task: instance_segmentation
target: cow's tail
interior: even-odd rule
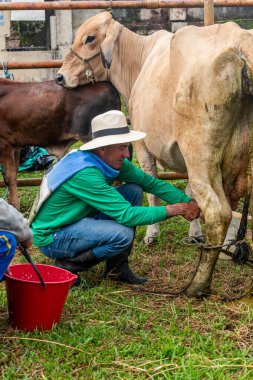
[[[250,203],[252,191],[252,188],[251,183],[247,188],[246,192],[245,192],[243,208],[242,215],[238,231],[236,237],[234,247],[235,245],[235,249],[233,253],[232,259],[235,263],[240,264],[246,264],[248,261],[251,254],[251,248],[249,244],[246,240],[247,229],[248,223],[248,216],[250,208]]]
[[[232,256],[233,261],[239,264],[246,264],[248,261],[251,254],[251,248],[249,244],[246,240],[247,229],[248,225],[248,218],[249,212],[252,206],[252,201],[251,203],[252,195],[252,177],[253,163],[251,155],[250,159],[247,172],[247,184],[244,199],[242,215],[238,231],[237,232],[236,238],[232,245],[234,245],[235,249]],[[253,233],[253,226],[251,223],[251,229]]]

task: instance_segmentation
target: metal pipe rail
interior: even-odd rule
[[[6,64],[8,69],[30,69],[49,68],[59,68],[63,64],[63,60],[43,60],[39,61],[31,61],[9,62]],[[0,62],[0,70],[4,70],[3,69]]]
[[[203,8],[205,1],[203,0],[148,0],[144,1],[138,0],[94,1],[89,1],[60,1],[34,2],[30,3],[24,2],[0,2],[0,11],[9,10],[49,10],[86,9],[105,9],[140,8],[154,9],[163,8]],[[248,7],[253,6],[253,0],[217,0],[213,2],[215,7]]]
[[[158,174],[158,178],[160,179],[167,180],[171,180],[188,179],[188,178],[187,174],[183,173],[167,172],[163,172]],[[27,178],[23,179],[17,179],[17,186],[20,187],[36,186],[40,186],[42,179],[42,178]],[[0,180],[0,188],[6,187],[6,186],[3,180]]]
[[[20,3],[10,2],[12,3],[0,2],[0,10],[26,10],[31,9],[35,10],[44,9],[85,9],[108,8],[108,7],[115,8],[168,8],[187,7],[185,8],[194,7],[204,7],[204,25],[210,25],[214,23],[214,7],[253,6],[253,0],[189,0],[145,0],[147,1],[134,0],[94,1],[87,1],[62,1],[48,2],[28,3],[24,2]],[[64,60],[43,60],[41,61],[8,62],[8,69],[29,69],[52,68],[60,68]],[[0,65],[0,70],[4,69]]]

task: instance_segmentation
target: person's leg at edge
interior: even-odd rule
[[[17,242],[15,237],[12,233],[5,231],[0,231],[0,281],[3,279],[8,267],[12,260],[14,256],[16,250]]]

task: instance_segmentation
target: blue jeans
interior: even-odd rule
[[[0,281],[1,281],[11,261],[14,256],[17,244],[16,238],[15,237],[12,233],[5,231],[0,231]]]
[[[59,259],[72,258],[88,250],[92,250],[95,257],[103,259],[108,259],[122,252],[123,252],[131,246],[134,238],[134,227],[128,227],[120,224],[106,215],[98,211],[93,217],[86,217],[70,225],[64,227],[54,233],[53,237],[54,241],[46,246],[39,247],[40,251],[49,258]],[[134,206],[142,206],[142,201],[143,191],[138,185],[132,184],[126,184],[116,187],[116,190],[127,200]]]

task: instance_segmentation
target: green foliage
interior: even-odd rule
[[[20,42],[20,47],[45,47],[46,45],[46,25],[44,21],[13,21],[11,27],[11,31],[12,35],[15,34],[19,36]]]
[[[253,29],[253,20],[251,19],[241,19],[235,18],[237,19],[232,20],[236,23],[242,28],[245,29]],[[224,22],[226,22],[225,20]]]

